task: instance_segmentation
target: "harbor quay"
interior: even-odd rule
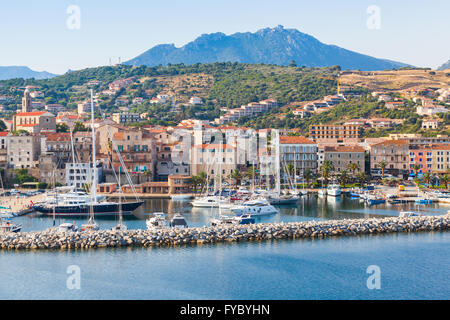
[[[166,228],[155,230],[136,229],[124,231],[103,230],[84,232],[57,232],[53,229],[36,232],[6,233],[0,235],[0,249],[7,250],[62,249],[60,250],[81,249],[127,247],[149,247],[210,244],[230,242],[261,241],[267,240],[286,239],[323,238],[345,236],[355,236],[359,235],[410,232],[446,231],[450,226],[450,213],[442,216],[423,216],[353,219],[280,223],[268,223],[211,227],[183,228]]]

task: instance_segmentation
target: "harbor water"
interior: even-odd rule
[[[450,295],[450,281],[447,273],[450,268],[450,234],[446,232],[422,232],[320,239],[283,240],[191,246],[142,248],[115,248],[88,250],[76,250],[0,251],[0,270],[2,277],[0,288],[0,299],[448,299]],[[424,214],[445,214],[450,207],[436,204],[417,207],[413,204],[368,206],[354,199],[308,196],[301,200],[297,206],[280,207],[280,214],[261,218],[258,222],[267,222],[336,219],[382,216],[396,216],[400,210],[419,210]],[[207,225],[210,216],[218,213],[213,209],[194,209],[186,202],[180,203],[167,200],[148,200],[137,213],[137,217],[128,217],[125,221],[129,228],[145,228],[145,215],[160,210],[170,214],[182,212],[191,226]],[[24,225],[24,231],[42,230],[52,225],[52,218],[29,215],[13,219]],[[367,282],[370,275],[366,270],[370,266],[377,266],[380,271],[380,289],[368,289]],[[67,286],[69,266],[76,266],[80,272],[80,287],[75,289]],[[97,221],[102,228],[108,228],[116,224],[114,219]],[[85,222],[80,218],[77,224]]]

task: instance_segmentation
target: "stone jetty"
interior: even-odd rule
[[[266,240],[283,239],[321,238],[402,232],[415,232],[449,230],[450,222],[450,214],[442,216],[423,216],[402,218],[398,217],[335,220],[281,223],[267,223],[247,225],[235,225],[220,227],[205,227],[180,229],[168,228],[154,231],[137,229],[139,230],[118,231],[104,230],[85,232],[71,232],[65,233],[48,230],[37,232],[8,233],[0,234],[0,246],[4,250],[63,249],[61,250],[78,249],[124,247],[142,247],[208,244],[231,242],[260,241]]]

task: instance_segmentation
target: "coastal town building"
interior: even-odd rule
[[[65,176],[66,178],[65,184],[68,186],[73,186],[78,189],[84,188],[86,186],[91,185],[93,180],[94,174],[94,168],[91,163],[67,163]],[[102,177],[102,168],[101,164],[97,164],[97,170],[95,170],[97,174],[97,181],[101,181]]]
[[[325,146],[319,150],[320,158],[319,167],[323,166],[323,161],[329,161],[333,164],[335,172],[339,173],[345,170],[350,173],[354,173],[357,174],[365,171],[365,151],[363,147],[359,146],[342,146],[337,145],[333,146]],[[351,164],[356,164],[355,168],[353,171]]]
[[[8,167],[13,169],[17,169],[32,168],[37,167],[39,163],[39,157],[41,153],[41,140],[39,136],[35,135],[16,135],[18,136],[12,135],[7,137],[7,147]]]
[[[28,89],[27,88],[24,92],[24,95],[22,99],[22,112],[24,113],[33,111],[32,110],[32,98]]]
[[[321,125],[311,125],[309,128],[309,136],[312,140],[316,141],[322,139],[336,139],[340,140],[348,138],[360,138],[362,135],[361,130],[362,126],[353,124],[347,125],[327,125],[329,124],[324,125],[320,124]]]
[[[13,115],[13,131],[24,130],[31,134],[35,134],[46,131],[47,132],[56,132],[56,117],[52,113],[44,111],[39,111],[37,112],[21,112]]]
[[[124,164],[129,172],[145,173],[153,181],[155,174],[156,154],[155,141],[145,130],[139,129],[128,129],[123,131],[117,132],[113,135],[114,142],[122,158]],[[112,152],[112,167],[117,172],[124,172],[124,169],[117,152]]]
[[[122,112],[120,113],[113,113],[112,116],[112,120],[118,124],[136,123],[141,121],[140,115],[138,113]]]
[[[279,105],[276,100],[272,99],[268,99],[257,102],[252,102],[246,105],[241,106],[240,108],[228,109],[227,113],[214,120],[218,124],[222,124],[235,121],[242,117],[247,117],[259,114],[264,113]]]
[[[421,124],[422,129],[436,129],[440,126],[441,122],[438,118],[431,118],[427,119],[423,119],[422,122],[422,126]]]
[[[291,165],[296,169],[296,175],[304,176],[305,170],[309,170],[313,173],[315,173],[317,169],[317,144],[313,141],[301,136],[280,136],[280,162],[282,168],[286,166]]]
[[[66,107],[60,104],[48,104],[46,105],[45,106],[45,110],[56,115],[61,112],[65,112],[67,110]]]
[[[386,140],[386,141],[375,144],[371,146],[370,151],[370,166],[371,170],[381,170],[381,164],[384,163],[385,165],[384,169],[385,173],[389,173],[396,176],[402,175],[406,177],[409,172],[410,165],[409,150],[409,144],[408,140]]]

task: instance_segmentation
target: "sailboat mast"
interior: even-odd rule
[[[75,170],[75,161],[76,163],[75,156],[74,146],[73,139],[73,135],[72,128],[70,125],[69,127],[71,140],[72,154],[73,167]]]
[[[274,146],[276,154],[275,157],[275,164],[276,184],[276,193],[279,197],[281,191],[280,184],[280,173],[281,175],[280,168],[280,162],[279,137],[279,133],[277,129],[275,129],[275,133]]]
[[[293,188],[296,192],[297,188],[297,163],[296,150],[296,146],[292,147],[294,148],[294,188]]]
[[[93,95],[93,91],[94,90],[90,89],[91,97],[91,109],[92,129],[92,151],[93,171],[93,176],[91,192],[93,200],[93,202],[96,202],[97,196],[96,198],[97,185],[97,181],[98,175],[97,177],[96,156],[96,147],[95,149],[96,143],[95,137],[94,118],[94,108]]]

